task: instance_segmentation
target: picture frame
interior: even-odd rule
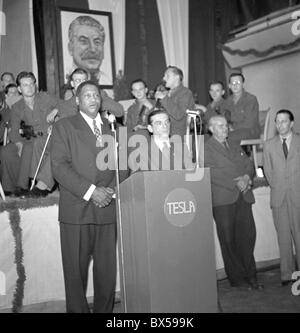
[[[69,76],[75,68],[79,67],[88,71],[90,75],[90,79],[98,81],[101,89],[113,89],[113,85],[115,77],[115,61],[113,36],[112,13],[103,11],[74,9],[72,8],[58,7],[57,17],[58,21],[58,55],[59,81],[60,87],[68,87]],[[72,41],[68,38],[73,34]],[[99,27],[96,22],[100,23]]]

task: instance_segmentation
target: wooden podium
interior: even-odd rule
[[[118,237],[120,268],[120,280],[123,312],[138,313],[182,313],[217,312],[217,295],[215,254],[212,211],[211,206],[210,173],[208,169],[198,169],[202,175],[200,180],[188,181],[186,177],[190,177],[193,171],[155,171],[135,173],[120,185],[121,211],[121,218],[118,222]]]

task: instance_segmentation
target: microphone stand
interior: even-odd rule
[[[197,131],[197,124],[196,120],[198,116],[200,120],[200,133],[201,135],[202,121],[200,116],[200,112],[196,110],[187,110],[186,112],[191,119],[193,120],[194,128],[195,145],[196,155],[196,168],[200,168],[199,157],[199,145]],[[189,138],[188,139],[189,141]]]
[[[118,154],[118,147],[117,134],[114,122],[111,122],[111,129],[114,134],[114,159],[115,163],[116,181],[116,200],[117,208],[116,212],[117,218],[117,223],[119,227],[119,237],[120,245],[119,243],[120,252],[119,250],[121,266],[120,264],[119,267],[121,267],[121,271],[122,277],[121,279],[123,288],[123,294],[124,310],[126,314],[127,312],[126,289],[125,280],[124,259],[123,243],[122,224],[121,204],[120,199],[120,182],[119,175]]]

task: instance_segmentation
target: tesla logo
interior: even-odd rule
[[[167,220],[173,225],[179,227],[183,227],[191,223],[195,219],[197,206],[196,205],[196,200],[192,192],[186,189],[180,188],[170,192],[165,200],[164,207],[164,212]]]
[[[195,205],[193,201],[185,202],[187,201],[182,201],[180,202],[171,202],[167,203],[168,209],[169,209],[169,213],[170,215],[187,214],[195,213]]]

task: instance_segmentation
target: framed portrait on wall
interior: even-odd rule
[[[99,83],[102,89],[112,89],[115,76],[115,66],[113,38],[112,19],[112,13],[108,12],[89,10],[82,10],[58,7],[58,40],[60,45],[58,46],[59,62],[59,80],[61,86],[67,85],[69,77],[73,70],[79,67],[85,69],[90,75],[90,79]]]

